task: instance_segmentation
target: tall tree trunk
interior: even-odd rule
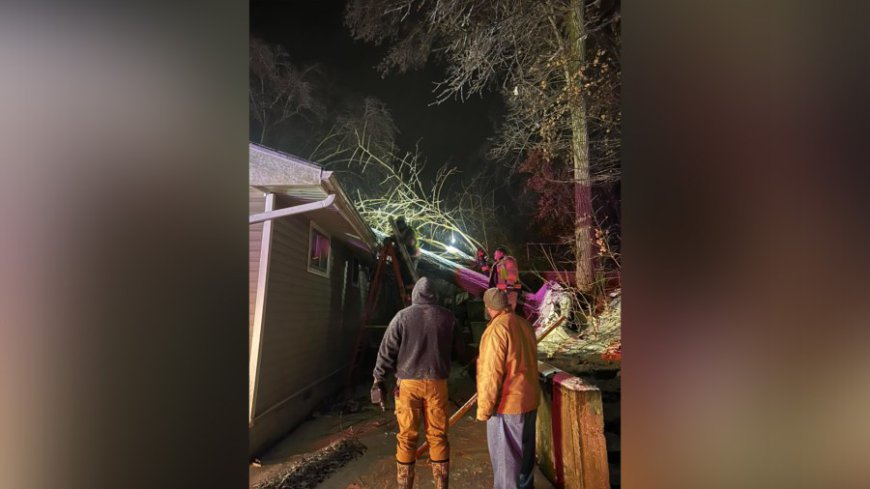
[[[264,142],[267,130],[267,116],[263,115],[262,121],[260,137],[259,143],[263,146]]]
[[[486,224],[488,220],[486,217],[484,209],[482,202],[482,197],[478,195],[479,213],[479,217],[483,232],[485,250],[488,254],[489,246],[487,234],[487,228]]]
[[[572,155],[574,171],[575,227],[575,243],[576,279],[577,287],[587,292],[593,284],[592,229],[592,211],[586,112],[586,106],[584,97],[581,92],[575,103],[571,105]],[[584,61],[583,0],[571,0],[571,7],[566,20],[568,35],[569,60],[568,64],[567,89],[571,90],[580,83],[579,73]]]

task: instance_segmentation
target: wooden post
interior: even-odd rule
[[[543,385],[541,405],[538,409],[536,447],[542,472],[559,488],[586,489],[609,489],[610,485],[606,446],[604,435],[604,423],[601,393],[597,387],[585,383],[579,378],[540,362],[539,369]]]

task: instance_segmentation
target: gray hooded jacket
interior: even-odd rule
[[[449,372],[451,347],[456,319],[446,308],[437,305],[435,293],[430,282],[425,276],[416,281],[412,294],[412,305],[399,311],[391,321],[382,340],[373,374],[376,380],[383,381],[390,372],[395,371],[398,379],[447,379]]]

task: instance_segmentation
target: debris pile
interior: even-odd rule
[[[615,339],[605,350],[602,355],[605,360],[621,360],[621,339]]]
[[[292,462],[283,470],[275,476],[252,487],[252,489],[310,489],[314,488],[323,481],[333,472],[364,453],[366,448],[356,437],[347,437],[338,440],[321,449],[306,455]]]
[[[540,302],[539,316],[542,322],[547,325],[551,324],[560,317],[565,316],[568,322],[571,320],[572,312],[572,300],[571,290],[554,281],[549,281],[541,289],[546,291]]]
[[[551,359],[558,355],[566,355],[582,357],[607,355],[611,356],[615,353],[621,351],[621,298],[617,295],[600,314],[586,318],[589,324],[579,333],[574,333],[564,327],[558,328],[539,344],[539,351],[546,354],[547,358]]]

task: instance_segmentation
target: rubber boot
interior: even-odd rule
[[[413,486],[415,471],[415,464],[403,464],[397,462],[397,477],[398,489],[411,489]]]
[[[431,462],[433,477],[436,489],[448,489],[449,471],[449,461],[445,461],[443,462]]]

